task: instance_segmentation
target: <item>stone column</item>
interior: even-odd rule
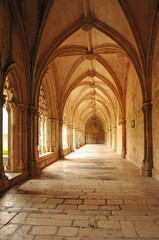
[[[53,119],[52,118],[48,118],[47,121],[47,147],[49,152],[53,152],[52,137],[53,132],[52,125]]]
[[[9,181],[7,177],[6,175],[5,177],[5,173],[3,165],[3,107],[5,100],[5,98],[1,92],[0,103],[0,191],[2,191],[8,188],[9,186]]]
[[[38,165],[39,154],[38,151],[38,111],[37,107],[33,106],[29,106],[28,109],[29,113],[28,120],[28,130],[31,130],[29,131],[28,132],[28,146],[29,152],[28,157],[28,161],[29,167],[28,165],[29,170],[29,174],[32,176],[38,175],[40,171]]]
[[[58,139],[59,141],[58,142],[59,148],[58,146],[58,151],[59,159],[63,159],[64,157],[63,149],[62,136],[62,132],[63,122],[64,121],[60,120],[58,122],[58,136],[59,134]]]
[[[80,149],[81,145],[81,130],[78,130],[78,146]]]
[[[11,111],[10,104],[7,104],[6,109],[6,110],[8,114],[8,159],[6,169],[6,171],[10,171],[11,172],[13,170],[12,161],[11,162],[12,157],[12,153],[13,149],[12,142],[13,142],[11,138],[13,134],[11,124]]]
[[[109,148],[112,149],[112,128],[110,128],[109,131]]]
[[[84,132],[85,131],[81,130],[81,143],[82,145],[80,146],[84,146]]]
[[[116,151],[117,143],[117,128],[115,124],[112,129],[112,137],[113,135],[112,147],[113,151]]]
[[[121,154],[122,158],[124,158],[125,160],[126,156],[126,120],[124,117],[121,122],[122,126],[122,153]]]
[[[23,157],[23,116],[24,106],[22,104],[18,104],[17,111],[18,109],[18,158],[17,171],[23,172],[22,171],[24,170]]]
[[[52,130],[52,137],[51,135],[52,141],[52,146],[54,153],[55,151],[55,150],[57,147],[58,141],[57,143],[58,137],[58,121],[56,119],[52,119],[52,128],[51,126]]]
[[[72,125],[68,125],[69,141],[69,143],[68,141],[71,151],[74,151],[73,140],[73,126]]]
[[[41,139],[41,121],[42,121],[41,117],[41,113],[39,113],[38,122],[38,146],[39,154],[41,155],[42,154],[42,150]]]
[[[152,112],[151,103],[147,102],[145,102],[144,104],[143,102],[142,110],[144,114],[144,155],[143,166],[141,170],[141,175],[146,176],[152,176],[153,159],[152,158]]]
[[[45,153],[46,153],[46,122],[44,114],[42,118],[43,130],[43,147],[42,152]]]
[[[78,149],[78,128],[75,128],[75,148]]]

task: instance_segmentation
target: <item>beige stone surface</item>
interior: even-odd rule
[[[94,200],[90,199],[88,200],[84,200],[84,204],[89,205],[89,204],[92,205],[96,205],[94,204],[99,205],[105,205],[105,200],[100,200],[98,199]]]
[[[121,160],[119,155],[111,151],[106,150],[104,145],[88,145],[67,156],[65,160],[61,160],[49,166],[42,171],[40,176],[35,179],[31,178],[9,190],[5,195],[1,197],[1,203],[7,200],[8,206],[0,205],[1,212],[0,239],[7,240],[67,240],[103,240],[107,239],[112,240],[159,240],[159,196],[154,193],[159,192],[159,186],[157,182],[151,178],[147,178],[140,176],[137,168],[125,160]],[[21,207],[16,209],[13,205],[8,203],[18,200],[21,204],[26,195],[27,202],[30,198],[35,200],[30,207],[26,207],[24,203]],[[109,180],[103,180],[103,175],[109,176]],[[57,170],[56,177],[52,178]],[[34,194],[33,189],[37,189]]]
[[[129,238],[136,238],[137,236],[137,234],[134,227],[133,223],[128,221],[121,221],[121,229],[124,236],[124,237]]]
[[[64,204],[82,204],[82,200],[78,200],[66,199],[64,202]]]
[[[56,233],[57,229],[56,227],[51,227],[53,226],[49,227],[51,226],[36,226],[38,227],[33,227],[31,233],[31,234],[36,235],[54,235]]]
[[[60,227],[57,234],[58,235],[67,237],[65,236],[71,236],[72,237],[77,235],[78,229],[77,228],[69,227]]]
[[[136,230],[140,237],[145,238],[143,237],[150,238],[158,238],[159,236],[159,229],[156,223],[155,223],[151,221],[144,222],[138,221],[134,221],[134,225],[136,229]]]

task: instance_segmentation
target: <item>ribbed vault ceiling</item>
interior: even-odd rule
[[[139,48],[136,43],[135,39],[135,35],[121,7],[120,1],[114,0],[70,0],[54,0],[45,23],[39,45],[39,49],[37,53],[37,62],[44,67],[47,66],[55,82],[57,93],[58,103],[60,103],[62,114],[68,100],[73,112],[72,121],[77,114],[81,121],[85,123],[92,116],[98,116],[105,124],[109,124],[115,121],[117,113],[117,107],[121,108],[122,113],[123,97],[125,92],[127,71],[128,67],[132,64],[142,70],[142,59],[139,53]]]

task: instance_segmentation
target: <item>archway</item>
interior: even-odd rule
[[[104,144],[104,131],[102,123],[100,119],[95,117],[93,118],[92,118],[86,126],[86,143],[89,144]]]

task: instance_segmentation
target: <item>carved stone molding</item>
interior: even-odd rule
[[[82,25],[82,30],[86,32],[91,31],[93,29],[93,25],[89,23],[86,23]]]

